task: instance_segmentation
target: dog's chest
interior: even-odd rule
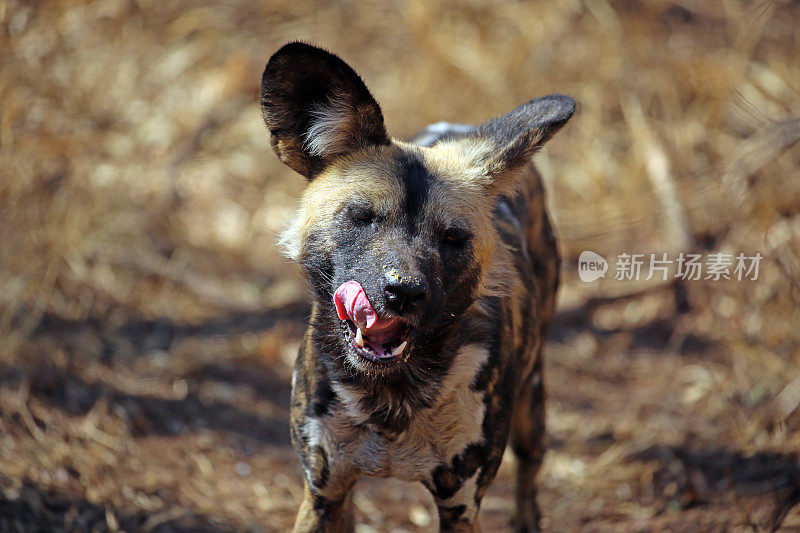
[[[336,410],[331,418],[317,421],[321,443],[328,454],[332,473],[345,476],[354,471],[364,475],[389,476],[410,481],[429,481],[431,471],[439,465],[450,461],[471,443],[483,440],[482,429],[484,414],[484,392],[472,390],[469,385],[488,357],[486,348],[470,344],[461,350],[450,373],[442,384],[441,393],[435,405],[413,414],[408,428],[397,435],[387,436],[362,423],[366,415],[359,412],[354,392],[344,391],[340,396],[342,403],[341,408]]]

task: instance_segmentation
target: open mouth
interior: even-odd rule
[[[410,328],[402,320],[396,318],[383,320],[384,324],[379,328],[373,327],[363,329],[348,319],[342,321],[346,324],[351,346],[357,354],[373,362],[387,362],[401,360],[406,360],[409,353],[409,338]]]
[[[411,328],[408,322],[398,317],[381,317],[373,307],[368,298],[362,286],[357,281],[348,281],[336,289],[334,296],[334,302],[338,316],[346,328],[347,339],[355,352],[360,356],[372,362],[387,362],[407,359],[410,353],[409,343]]]

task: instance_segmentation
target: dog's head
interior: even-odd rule
[[[419,353],[429,358],[443,332],[479,297],[493,291],[494,273],[504,261],[492,214],[496,196],[512,193],[526,172],[533,153],[567,121],[574,111],[573,99],[556,95],[535,99],[498,118],[426,148],[394,140],[387,134],[381,109],[359,76],[340,57],[305,43],[288,43],[271,57],[262,77],[261,106],[274,150],[283,162],[309,180],[298,211],[282,240],[289,255],[303,266],[318,299],[318,325],[332,337],[330,348],[353,368],[368,373],[385,375],[396,371]]]

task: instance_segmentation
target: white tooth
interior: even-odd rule
[[[355,341],[356,343],[359,347],[363,348],[365,344],[364,341],[362,330],[359,328],[357,328],[357,332],[355,337]]]
[[[393,350],[392,351],[392,355],[394,356],[398,356],[403,353],[407,345],[407,341],[403,341],[402,343]]]

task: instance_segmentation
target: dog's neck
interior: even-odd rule
[[[430,339],[405,362],[397,363],[404,366],[389,374],[373,374],[355,369],[347,362],[337,337],[339,326],[319,303],[313,304],[309,340],[306,345],[305,356],[322,370],[323,376],[333,392],[338,410],[351,419],[352,423],[366,425],[390,438],[406,430],[416,412],[436,406],[456,384],[450,378],[459,372],[452,367],[457,355],[466,345],[483,346],[488,344],[492,327],[486,310],[496,305],[495,298],[486,298],[472,304],[454,325],[446,326],[428,335]]]

